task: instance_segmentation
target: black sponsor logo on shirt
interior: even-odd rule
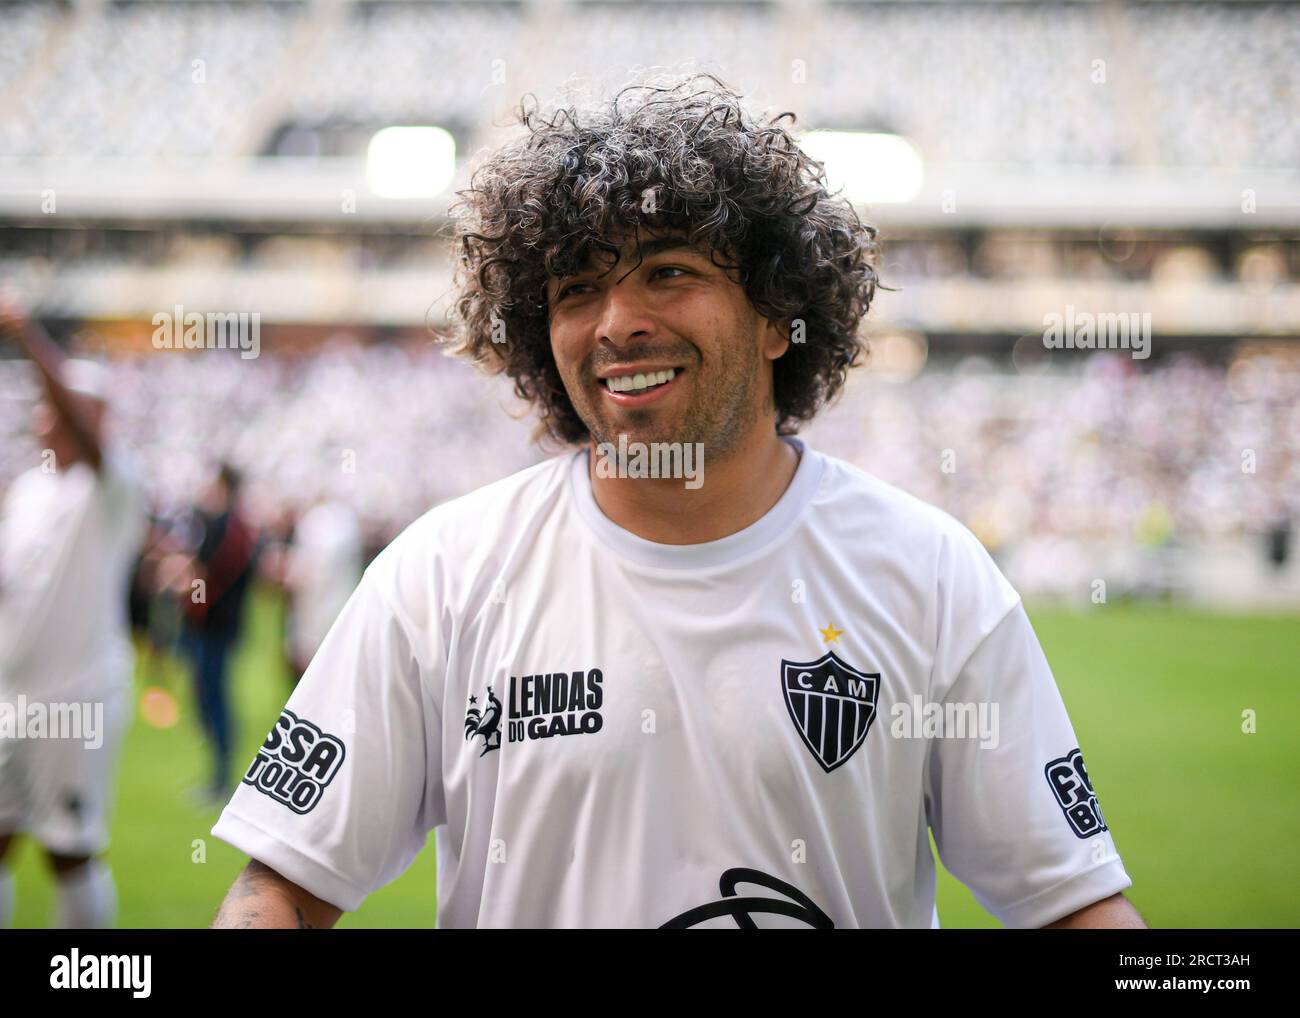
[[[1072,830],[1081,840],[1108,830],[1092,785],[1085,768],[1080,749],[1075,747],[1067,756],[1050,761],[1045,768],[1046,779]]]
[[[510,676],[504,713],[506,742],[512,743],[599,732],[603,726],[603,673],[598,667],[586,670],[543,673],[521,676]],[[480,757],[500,747],[503,706],[488,686],[486,706],[479,708],[477,696],[470,696],[465,722],[466,740],[480,736],[484,741]]]
[[[603,701],[603,674],[599,668],[583,671],[557,672],[510,678],[507,738],[509,743],[579,734],[595,734],[601,730],[604,721],[600,711]]]
[[[721,899],[685,911],[661,925],[660,929],[686,929],[722,916],[730,916],[739,929],[758,929],[752,916],[756,913],[788,916],[816,929],[834,929],[834,922],[810,897],[791,884],[758,870],[746,868],[732,868],[723,872],[719,884]],[[761,887],[784,896],[779,898],[762,895],[738,895],[737,886],[742,883]]]
[[[324,790],[338,773],[345,756],[345,747],[342,741],[286,709],[281,714],[256,755],[242,781],[299,814],[309,813],[319,802]]]

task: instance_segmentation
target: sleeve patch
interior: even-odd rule
[[[325,789],[338,773],[346,754],[344,743],[336,736],[325,733],[315,725],[286,709],[281,714],[256,755],[242,781],[298,814],[306,814],[317,806]]]
[[[1108,830],[1092,785],[1085,768],[1080,749],[1075,747],[1067,756],[1050,761],[1044,769],[1047,782],[1071,829],[1078,838],[1085,839]]]

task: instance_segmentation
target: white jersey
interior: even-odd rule
[[[644,541],[606,518],[593,499],[585,451],[541,464],[426,513],[371,564],[212,832],[344,911],[402,873],[437,828],[439,925],[450,927],[858,926],[927,928],[933,924],[936,874],[928,837],[931,827],[944,863],[994,915],[1010,926],[1041,926],[1131,885],[1093,794],[1066,711],[1018,597],[970,532],[942,512],[797,441],[802,457],[790,487],[764,517],[736,534],[706,544],[671,546]]]
[[[144,493],[128,460],[107,453],[100,472],[81,462],[51,473],[35,467],[13,480],[0,513],[0,693],[47,697],[100,695],[129,686],[133,659],[127,610],[130,573],[148,522]]]

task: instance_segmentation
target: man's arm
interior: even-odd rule
[[[37,320],[28,317],[19,305],[8,294],[0,295],[0,336],[19,345],[37,367],[43,379],[50,404],[64,422],[91,467],[99,473],[103,462],[103,455],[100,426],[63,382],[62,367],[65,357]]]
[[[230,889],[212,924],[212,929],[328,929],[335,925],[342,913],[337,907],[316,897],[255,859],[251,859]]]
[[[1132,904],[1128,902],[1121,892],[1103,899],[1047,925],[1041,928],[1048,929],[1148,929],[1147,925]]]

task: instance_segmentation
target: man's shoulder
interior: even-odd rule
[[[41,463],[23,471],[13,478],[5,494],[5,500],[8,505],[21,506],[27,503],[42,505],[53,499],[56,504],[68,504],[84,502],[94,497],[95,491],[94,475],[90,468],[79,464],[59,469],[51,469]]]
[[[37,487],[50,484],[55,480],[54,474],[38,465],[19,471],[11,480],[6,490],[6,498],[17,500],[27,492]]]
[[[939,629],[955,647],[967,650],[985,636],[1021,599],[977,536],[957,518],[942,509],[839,459],[827,457],[826,478],[823,488],[823,520],[835,528],[839,546],[867,550],[870,569],[905,578],[904,582],[917,588],[922,599],[937,606]]]
[[[494,545],[500,539],[519,530],[530,520],[554,506],[565,490],[573,453],[565,453],[538,463],[431,508],[407,526],[381,553],[376,562],[441,555],[459,556]]]
[[[842,459],[821,453],[825,463],[820,503],[826,517],[838,519],[863,538],[886,540],[899,544],[901,551],[921,545],[938,548],[948,544],[983,547],[971,531],[958,519],[943,509],[912,494]]]
[[[414,521],[403,535],[414,541],[431,532],[447,534],[468,530],[484,534],[550,502],[562,491],[567,480],[572,453],[565,453],[547,459],[433,507]]]

